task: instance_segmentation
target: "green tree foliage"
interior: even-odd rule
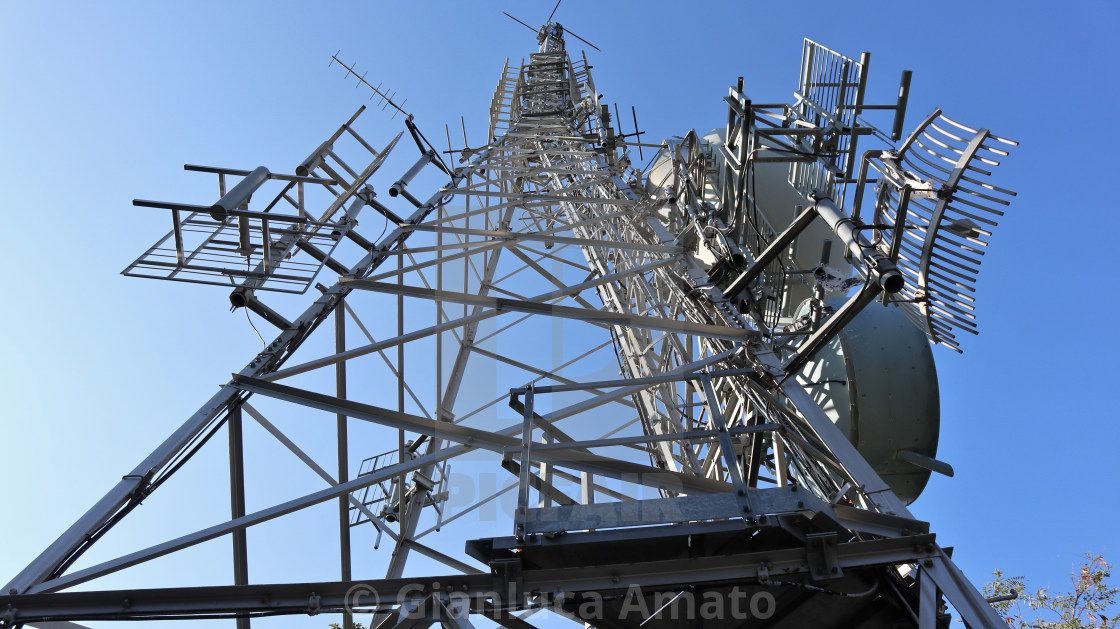
[[[1101,555],[1086,555],[1084,563],[1071,573],[1071,590],[1067,592],[1051,592],[1045,587],[1028,593],[1026,579],[1020,576],[1010,577],[998,570],[993,573],[994,580],[983,588],[984,595],[990,598],[1017,594],[1019,598],[993,603],[1012,629],[1112,629],[1120,627],[1120,609],[1116,609],[1119,587],[1111,585],[1108,581],[1113,564],[1107,563]]]

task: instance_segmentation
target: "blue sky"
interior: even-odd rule
[[[0,178],[5,232],[0,258],[9,296],[0,312],[0,389],[8,515],[0,525],[0,577],[11,577],[251,357],[260,344],[241,314],[229,314],[224,290],[126,278],[118,272],[167,230],[164,213],[130,206],[134,197],[209,203],[213,181],[182,170],[183,163],[290,169],[368,98],[328,62],[333,52],[398,92],[430,138],[463,115],[470,143],[482,141],[490,97],[505,57],[515,62],[536,48],[532,33],[501,15],[503,9],[534,25],[548,16],[552,2],[483,2],[462,3],[152,3],[0,3]],[[900,69],[914,70],[907,130],[933,109],[1022,143],[1000,170],[998,183],[1020,193],[993,239],[979,282],[980,337],[966,339],[964,356],[936,350],[942,398],[942,458],[956,467],[955,479],[935,478],[915,507],[971,577],[980,582],[995,568],[1058,586],[1083,551],[1120,557],[1116,410],[1116,228],[1110,207],[1119,139],[1111,111],[1120,87],[1112,41],[1118,10],[1109,3],[862,3],[710,3],[687,8],[680,2],[613,3],[565,0],[556,19],[604,50],[588,52],[599,91],[625,109],[634,104],[650,140],[721,126],[727,113],[721,100],[737,76],[745,76],[746,92],[758,101],[786,101],[795,88],[802,36],[852,56],[872,51],[869,102],[891,102]],[[363,119],[386,139],[400,127],[400,119],[371,111]]]

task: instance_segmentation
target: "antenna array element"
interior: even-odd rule
[[[881,248],[892,258],[896,258],[907,282],[897,301],[903,304],[906,312],[931,341],[961,352],[956,330],[976,334],[975,284],[982,258],[997,221],[1016,193],[987,182],[994,169],[1017,142],[998,137],[986,129],[974,129],[948,119],[938,110],[929,116],[898,150],[866,154],[861,168],[860,187],[864,185],[869,167],[881,175],[875,189],[875,213],[872,224],[885,226],[878,236]]]

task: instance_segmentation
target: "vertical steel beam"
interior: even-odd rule
[[[231,409],[227,417],[227,426],[229,446],[229,463],[231,519],[241,518],[246,514],[245,507],[242,414],[240,405]],[[234,578],[234,585],[248,585],[247,535],[244,528],[235,530],[232,534],[232,554]],[[235,619],[237,629],[249,629],[250,625],[249,617]]]
[[[926,569],[919,569],[918,579],[919,587],[918,629],[935,629],[936,625],[937,601],[937,587],[931,575],[927,574]]]
[[[544,461],[539,463],[539,476],[543,484],[547,486],[551,486],[553,482],[553,467],[551,463]],[[552,494],[544,491],[540,491],[538,499],[538,508],[544,508],[551,507],[553,501]],[[541,439],[543,443],[552,443],[556,440],[551,433],[544,432]]]
[[[533,387],[530,383],[525,392],[521,446],[521,466],[519,472],[519,485],[518,504],[515,525],[515,536],[520,540],[524,540],[528,516],[528,505],[530,490],[529,480],[532,463],[532,453],[534,406],[534,394]]]
[[[774,454],[774,460],[776,480],[779,487],[784,487],[788,485],[788,459],[784,439],[781,434],[775,433],[772,437],[772,443]]]
[[[349,496],[340,496],[338,500],[338,516],[340,551],[340,581],[352,581],[350,528],[349,523]],[[337,482],[343,483],[348,481],[348,444],[347,415],[340,413],[336,415],[337,449]],[[338,354],[346,350],[345,334],[345,308],[336,308],[334,312],[335,334],[335,350]],[[346,361],[341,361],[335,364],[336,388],[336,396],[340,399],[347,399],[347,382]],[[353,614],[348,610],[343,613],[343,629],[353,629]]]
[[[594,477],[590,472],[580,471],[580,503],[587,505],[594,504],[595,500],[595,494]]]

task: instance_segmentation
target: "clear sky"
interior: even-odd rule
[[[483,140],[487,108],[504,59],[518,61],[536,48],[532,33],[501,15],[503,9],[536,26],[548,15],[553,2],[452,2],[31,3],[0,3],[0,204],[5,232],[0,257],[8,295],[0,312],[0,388],[6,516],[0,524],[0,579],[9,579],[260,349],[242,314],[227,313],[226,290],[125,278],[118,272],[167,230],[165,213],[130,206],[134,197],[210,203],[212,180],[182,170],[183,163],[289,170],[368,98],[328,62],[334,52],[399,93],[430,138],[463,115],[471,144]],[[1117,226],[1111,204],[1120,139],[1111,106],[1120,99],[1113,35],[1120,11],[1106,2],[775,3],[655,1],[631,4],[565,0],[556,19],[603,50],[588,52],[599,91],[625,109],[634,104],[649,140],[722,126],[725,93],[739,75],[755,101],[786,102],[795,88],[801,41],[806,36],[851,56],[871,51],[869,102],[891,102],[901,69],[914,70],[908,130],[936,106],[953,118],[1020,141],[995,181],[1020,193],[992,240],[979,282],[980,337],[966,339],[964,356],[936,350],[942,397],[942,458],[957,468],[955,479],[936,477],[914,507],[973,580],[983,582],[994,568],[1058,586],[1084,551],[1120,558],[1116,407]],[[364,124],[394,135],[401,121],[372,111]],[[214,523],[203,508],[181,527]],[[223,492],[194,498],[228,504]]]

